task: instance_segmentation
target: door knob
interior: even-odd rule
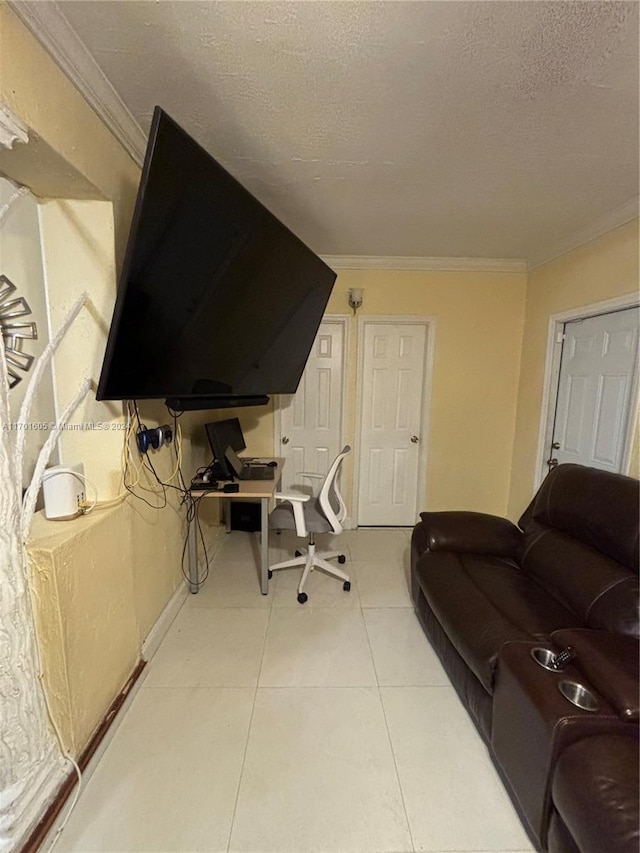
[[[555,440],[552,444],[552,449],[560,449],[560,443],[556,441]]]
[[[550,470],[554,468],[558,465],[558,461],[555,457],[547,460],[547,464]]]
[[[286,436],[283,436],[282,439],[282,444],[288,444],[290,439]]]
[[[412,443],[417,444],[419,441],[419,439],[417,435],[412,435],[410,440],[411,440]]]

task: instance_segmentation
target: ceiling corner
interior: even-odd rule
[[[636,196],[598,219],[585,228],[571,234],[559,241],[551,244],[527,259],[527,271],[531,271],[595,239],[633,220],[638,218],[640,209],[640,198]]]
[[[23,23],[34,35],[137,164],[142,165],[147,140],[145,134],[66,18],[55,0],[34,3],[27,0],[7,0],[8,4]]]

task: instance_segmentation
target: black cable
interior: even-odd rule
[[[190,496],[191,502],[187,510],[187,532],[183,547],[181,561],[181,569],[184,579],[191,585],[201,587],[207,579],[209,575],[209,560],[205,542],[198,515],[199,503],[202,497],[194,498]],[[194,582],[184,569],[184,559],[189,540],[191,525],[195,521],[197,525],[203,549],[206,567],[203,577]],[[197,562],[196,564],[196,572],[198,571]]]
[[[178,428],[178,419],[184,412],[175,413],[168,405],[167,408],[173,419],[174,435],[174,451],[176,458],[176,464],[178,462],[178,454],[176,439]],[[178,464],[178,470],[179,480],[185,493],[190,491],[186,484],[182,471],[181,466]]]
[[[134,485],[127,483],[125,474],[123,471],[123,484],[125,488],[131,495],[139,500],[143,501],[146,505],[155,510],[159,510],[165,508],[167,505],[167,501],[166,492],[163,492],[163,502],[159,505],[152,503],[141,495],[137,494],[134,490]],[[130,401],[127,401],[128,414],[130,417]],[[138,424],[140,424],[139,417],[138,415]],[[129,451],[129,447],[127,447],[127,454]],[[127,442],[128,440],[128,434],[127,436]]]
[[[206,566],[204,576],[202,580],[197,584],[200,585],[204,583],[208,577],[209,573],[209,561],[204,537],[198,513],[199,505],[199,501],[203,498],[199,498],[195,508],[195,518],[202,545]]]
[[[143,464],[153,475],[157,482],[162,487],[166,506],[166,489],[171,488],[180,493],[184,501],[186,495],[188,491],[184,482],[180,468],[179,469],[180,475],[183,485],[179,486],[163,481],[157,473],[150,456],[148,450],[143,451],[144,458]],[[133,403],[139,431],[143,429],[137,405],[137,401],[134,399]],[[177,458],[177,448],[176,450],[176,460]],[[176,435],[174,431],[174,440]]]
[[[159,477],[148,452],[146,449],[143,453],[143,464],[153,475],[163,490],[164,504],[157,509],[163,508],[168,504],[166,488],[172,488],[181,495],[180,505],[187,505],[186,513],[187,529],[181,557],[181,572],[186,581],[200,588],[209,576],[209,560],[204,536],[198,515],[199,503],[202,497],[194,498],[185,482],[181,467],[177,464],[180,486],[165,482]],[[195,521],[205,559],[206,568],[203,577],[194,583],[184,569],[184,559],[188,544],[191,526]],[[176,442],[177,436],[177,420],[183,413],[175,412],[166,406],[173,419],[174,429],[174,451],[177,463],[179,462],[178,451]],[[138,430],[143,429],[136,400],[132,400],[137,423]],[[134,495],[141,499],[151,506],[151,504],[139,495]],[[198,571],[197,560],[196,562],[196,574]]]
[[[160,506],[153,504],[145,498],[134,491],[133,487],[125,482],[124,485],[126,490],[134,497],[144,502],[148,506],[153,509],[158,510],[163,509],[167,506],[166,493],[164,496],[164,502]]]

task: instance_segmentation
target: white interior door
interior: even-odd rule
[[[638,349],[639,308],[630,308],[610,313],[569,322],[564,325],[564,340],[560,370],[554,428],[548,462],[549,468],[564,462],[573,462],[615,472],[622,472],[626,444],[629,436],[634,383]]]
[[[314,472],[325,474],[334,458],[342,448],[343,386],[345,347],[345,324],[339,320],[326,320],[321,323],[296,394],[280,397],[280,455],[286,459],[282,479],[283,492],[291,488],[310,493],[313,485],[309,479],[299,477],[301,472]]]
[[[402,323],[369,321],[364,320],[361,329],[361,413],[359,441],[358,492],[358,526],[406,526],[415,524],[418,494],[420,442],[423,434],[422,415],[425,384],[425,361],[428,327],[423,323]]]

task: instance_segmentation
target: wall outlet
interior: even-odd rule
[[[81,514],[81,503],[86,500],[85,491],[84,469],[83,462],[70,466],[56,466],[49,468],[44,471],[42,486],[43,490],[45,517],[50,520],[67,520],[75,518]]]

